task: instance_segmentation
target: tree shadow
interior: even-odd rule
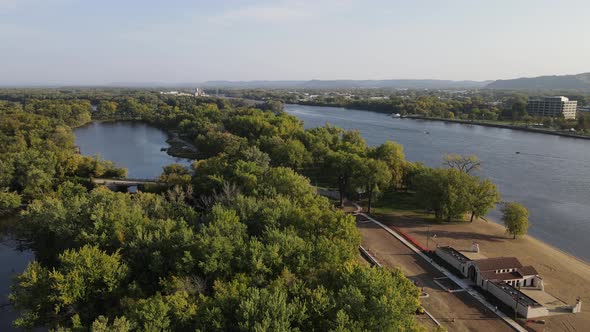
[[[460,240],[475,240],[495,242],[504,242],[509,238],[494,235],[477,233],[464,231],[448,231],[437,229],[436,231],[420,230],[414,231],[417,235],[426,236],[433,236],[435,233],[439,239],[446,238]]]

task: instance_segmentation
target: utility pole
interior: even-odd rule
[[[427,250],[429,250],[429,246],[430,232],[430,226],[428,227],[427,238]]]

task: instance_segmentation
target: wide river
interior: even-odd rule
[[[322,126],[328,123],[347,129],[359,130],[370,146],[378,145],[388,140],[396,141],[403,145],[408,160],[422,162],[431,167],[440,166],[444,154],[453,153],[478,156],[484,165],[478,175],[490,179],[498,185],[504,201],[517,201],[529,208],[531,225],[528,233],[550,244],[590,262],[590,175],[590,141],[580,139],[473,125],[421,120],[393,118],[385,114],[340,108],[293,105],[285,105],[286,112],[303,120],[306,128]],[[501,215],[496,209],[488,215],[493,221],[500,221]]]

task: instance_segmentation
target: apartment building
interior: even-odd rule
[[[575,119],[576,117],[577,101],[570,101],[567,97],[561,96],[555,96],[553,97],[529,98],[527,109],[528,113],[532,116],[549,117],[562,117],[566,119]]]

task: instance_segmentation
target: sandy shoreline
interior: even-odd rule
[[[457,223],[438,223],[425,220],[406,211],[384,215],[377,215],[378,219],[389,225],[394,226],[424,246],[429,245],[429,249],[434,249],[437,245],[441,246],[448,245],[460,250],[469,250],[475,240],[479,245],[481,254],[490,257],[513,256],[518,258],[523,265],[533,265],[544,280],[545,290],[555,297],[570,305],[574,304],[577,297],[581,297],[583,304],[581,313],[547,317],[547,324],[542,327],[542,331],[583,331],[590,326],[590,309],[584,306],[590,304],[590,264],[582,259],[528,235],[514,240],[505,232],[505,228],[501,225],[490,221],[477,220],[472,223],[467,222]]]
[[[535,237],[531,235],[526,235],[522,238],[530,239],[528,240],[538,242],[539,245],[545,246],[552,250],[558,251],[565,255],[577,260],[581,263],[585,264],[590,266],[590,261],[588,261],[571,253],[566,251],[546,242]],[[500,223],[493,219],[486,217],[485,222],[498,227],[503,231],[505,230],[505,227]]]

